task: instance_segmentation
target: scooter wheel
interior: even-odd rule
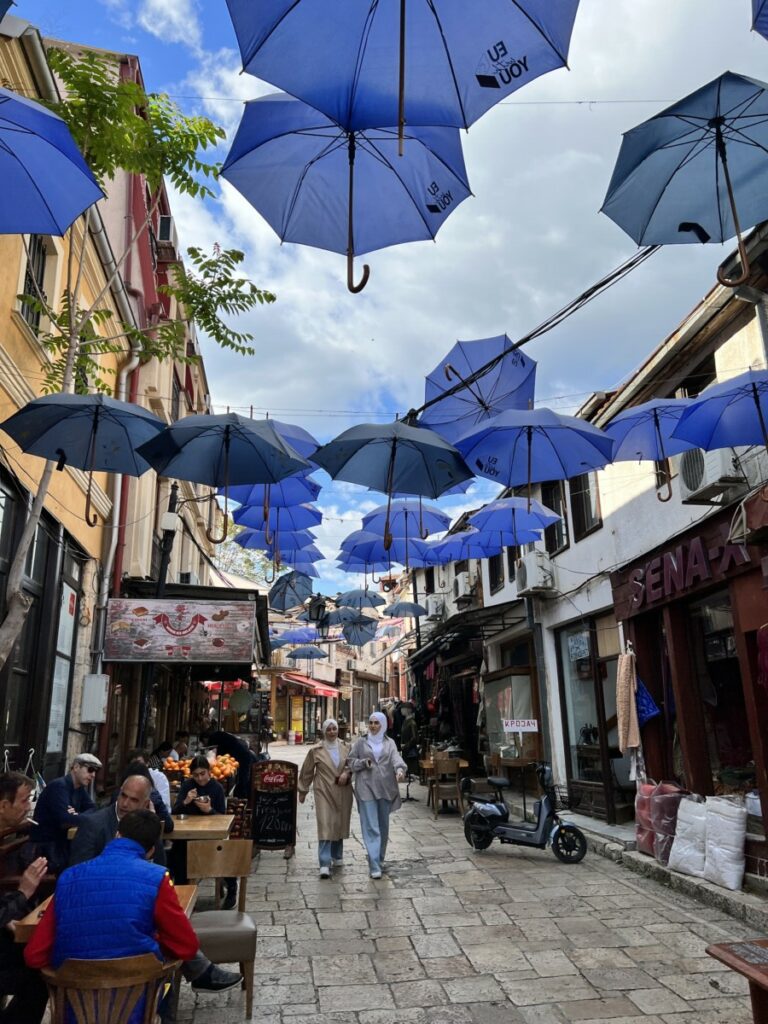
[[[552,841],[552,849],[554,854],[561,862],[574,864],[578,863],[583,859],[587,851],[587,843],[584,834],[575,825],[563,825],[558,830]]]
[[[465,838],[471,847],[476,850],[485,850],[490,846],[493,840],[493,836],[487,832],[483,832],[473,829],[470,822],[465,822],[464,827]]]

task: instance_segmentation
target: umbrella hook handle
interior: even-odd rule
[[[85,521],[88,527],[92,528],[96,526],[98,521],[98,516],[95,511],[91,516],[92,504],[92,495],[93,471],[91,470],[88,477],[88,485],[86,493],[85,512]]]
[[[95,443],[99,422],[99,409],[97,408],[94,416],[89,443],[88,467],[88,482],[86,494],[85,511],[85,519],[86,525],[90,528],[95,527],[98,521],[98,517],[95,512],[91,516],[92,502],[92,494],[93,478],[95,455]],[[62,467],[66,457],[62,451],[60,458],[60,463]]]
[[[657,490],[656,496],[658,501],[665,503],[672,499],[673,494],[671,480],[668,471],[664,470],[665,481],[662,489]]]
[[[370,268],[367,264],[363,264],[363,274],[359,284],[354,284],[354,231],[353,227],[354,177],[354,166],[356,151],[356,141],[354,132],[349,131],[348,136],[348,162],[349,166],[348,185],[348,233],[347,256],[347,288],[352,293],[359,293],[364,289],[368,282],[370,274]]]
[[[717,281],[725,287],[734,288],[745,284],[749,279],[751,271],[749,258],[743,240],[727,159],[726,147],[722,132],[722,118],[717,118],[715,123],[716,145],[716,150],[722,166],[729,201],[735,230],[738,241],[738,248],[741,271],[735,278],[728,277],[722,265],[717,269]]]
[[[356,294],[362,291],[367,285],[370,275],[370,267],[366,264],[363,265],[363,274],[359,283],[354,284],[354,275],[353,256],[350,250],[347,254],[347,286],[349,291]]]
[[[657,489],[657,500],[664,503],[668,502],[672,497],[672,489],[670,469],[667,457],[664,448],[664,442],[659,417],[658,409],[654,409],[653,414],[654,428],[659,448],[658,454],[661,455],[661,461],[664,467],[662,471],[664,475],[664,481],[663,488]],[[666,494],[662,493],[665,489]]]
[[[217,545],[222,543],[227,539],[228,525],[228,498],[229,476],[229,447],[230,443],[229,432],[229,427],[227,427],[224,442],[224,512],[222,532],[218,538],[214,536],[210,527],[206,528],[206,537],[210,543]]]
[[[273,540],[273,535],[270,530],[269,525],[270,497],[270,484],[266,484],[264,490],[263,512],[265,541],[268,544],[272,544]]]

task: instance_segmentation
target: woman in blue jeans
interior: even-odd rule
[[[398,783],[404,780],[407,768],[393,740],[386,735],[387,718],[382,712],[375,712],[370,715],[368,736],[356,740],[350,752],[347,764],[353,774],[355,794],[360,818],[363,841],[368,855],[370,878],[380,880],[388,841],[390,813],[401,805]]]

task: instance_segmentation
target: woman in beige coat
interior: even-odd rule
[[[343,866],[343,840],[349,836],[352,803],[351,774],[345,769],[350,747],[338,740],[338,723],[333,719],[328,719],[321,725],[322,741],[316,746],[311,748],[302,766],[298,781],[298,798],[300,803],[304,803],[308,790],[314,785],[318,843],[318,853],[321,878],[330,878],[332,866]]]

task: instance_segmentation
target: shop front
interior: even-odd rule
[[[284,672],[275,678],[272,701],[275,735],[284,737],[289,743],[314,743],[322,723],[327,717],[334,717],[340,690],[298,673]]]
[[[625,636],[634,644],[639,674],[661,712],[643,728],[642,735],[648,773],[653,779],[674,778],[693,793],[744,796],[758,790],[763,813],[748,820],[747,871],[766,874],[766,853],[764,820],[768,804],[768,698],[766,673],[760,671],[760,651],[765,652],[764,634],[768,631],[765,571],[760,549],[729,543],[728,536],[732,510],[726,510],[611,576],[616,614],[624,623]]]

